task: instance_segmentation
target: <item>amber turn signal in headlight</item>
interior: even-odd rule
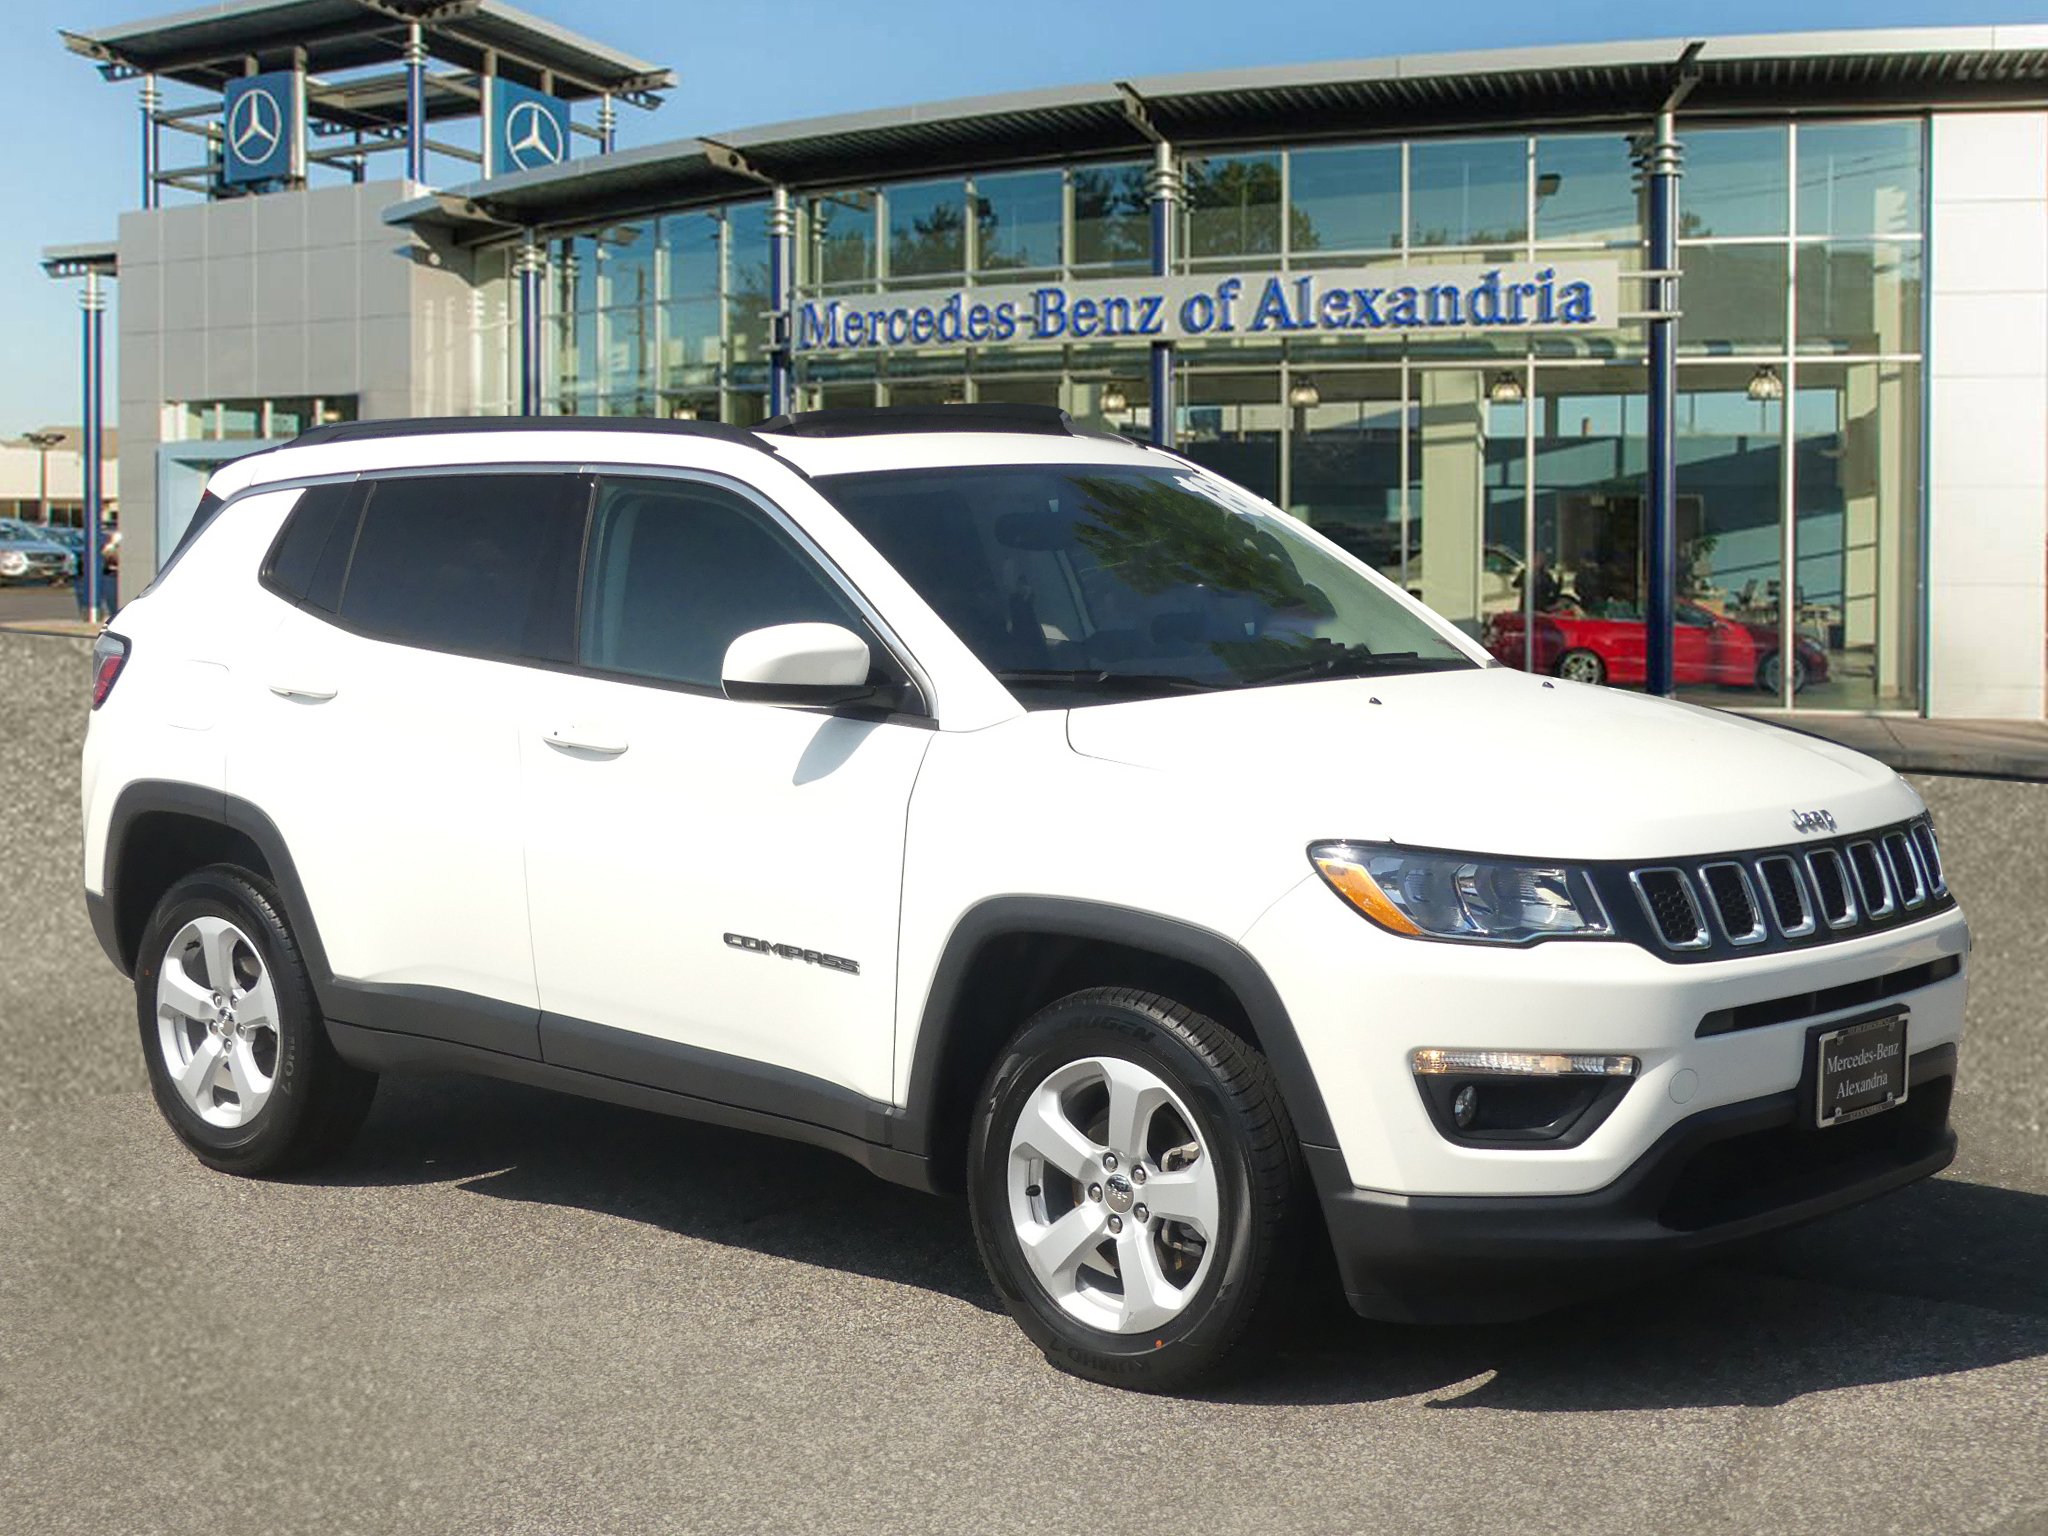
[[[1368,919],[1400,935],[1517,944],[1545,938],[1607,938],[1614,932],[1586,873],[1574,866],[1528,863],[1457,853],[1412,850],[1384,845],[1334,841],[1313,844],[1307,852],[1324,880]]]

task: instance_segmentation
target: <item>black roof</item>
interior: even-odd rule
[[[775,452],[759,433],[821,438],[933,432],[993,432],[1072,436],[1112,436],[1076,426],[1067,412],[1057,407],[1000,403],[966,403],[940,406],[848,407],[780,415],[749,429],[719,422],[673,420],[659,417],[493,416],[377,419],[321,424],[305,431],[282,446],[295,447],[422,436],[510,432],[608,432],[700,437]]]
[[[611,432],[689,436],[715,439],[772,452],[752,431],[724,423],[675,420],[657,417],[501,416],[374,419],[317,425],[305,431],[283,446],[292,447],[432,435],[538,431]]]

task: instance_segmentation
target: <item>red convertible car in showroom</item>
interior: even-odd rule
[[[1779,694],[1783,684],[1778,629],[1734,620],[1682,601],[1674,609],[1674,672],[1677,685],[1755,688],[1769,694]],[[1586,683],[1641,684],[1645,678],[1645,624],[1639,615],[1625,609],[1626,616],[1605,617],[1561,609],[1536,615],[1532,670]],[[1517,668],[1524,667],[1524,617],[1518,610],[1489,615],[1482,630],[1481,641],[1500,662]],[[1794,692],[1828,677],[1828,654],[1815,642],[1799,636],[1791,666]]]

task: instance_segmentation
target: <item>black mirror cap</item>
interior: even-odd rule
[[[721,681],[726,698],[741,702],[755,702],[789,706],[825,706],[867,701],[879,691],[869,682],[854,684],[800,684],[752,682],[726,678]]]
[[[917,687],[907,682],[870,681],[855,685],[811,685],[755,683],[726,679],[721,684],[727,699],[791,707],[855,708],[862,715],[927,717],[928,711]]]

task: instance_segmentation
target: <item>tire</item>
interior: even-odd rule
[[[1771,651],[1764,655],[1757,664],[1756,685],[1761,692],[1774,696],[1781,694],[1782,678],[1780,667],[1781,652]],[[1795,696],[1804,689],[1807,681],[1807,669],[1803,657],[1795,652],[1793,660],[1793,689]]]
[[[378,1077],[344,1063],[331,1044],[306,970],[273,886],[247,870],[216,864],[179,879],[159,902],[143,933],[135,970],[138,1022],[153,1095],[167,1123],[200,1161],[217,1170],[249,1176],[275,1175],[305,1169],[343,1150],[371,1107]],[[233,973],[234,991],[220,989],[216,969]]]
[[[1556,675],[1562,679],[1598,686],[1605,683],[1607,676],[1606,663],[1596,652],[1585,648],[1574,648],[1562,653],[1555,667]]]
[[[1087,1380],[1149,1392],[1173,1391],[1248,1360],[1285,1307],[1299,1270],[1314,1200],[1291,1123],[1265,1059],[1220,1023],[1167,998],[1136,990],[1101,988],[1065,996],[1028,1020],[1000,1054],[978,1101],[969,1154],[969,1200],[978,1249],[991,1281],[1018,1324],[1054,1367]],[[1126,1295],[1122,1277],[1134,1267],[1150,1282],[1141,1292]],[[1111,1113],[1125,1113],[1125,1133],[1108,1130]],[[1104,1161],[1113,1140],[1125,1143],[1112,1168]]]

